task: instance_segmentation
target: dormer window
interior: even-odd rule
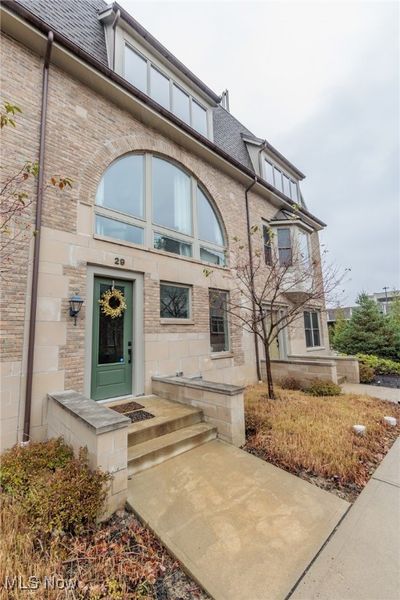
[[[299,197],[298,190],[298,183],[269,160],[264,159],[264,177],[266,181],[295,202],[298,202]]]
[[[147,94],[159,104],[176,115],[180,119],[192,127],[207,138],[209,135],[208,118],[207,109],[187,91],[183,88],[165,72],[144,55],[132,48],[129,44],[125,43],[124,50],[124,65],[123,69],[124,77],[133,85],[143,92]]]

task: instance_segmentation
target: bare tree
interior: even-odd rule
[[[26,162],[21,166],[17,167],[12,173],[4,173],[3,164],[1,168],[0,195],[0,252],[1,272],[5,269],[13,254],[17,243],[25,240],[34,233],[29,216],[29,209],[36,199],[28,193],[30,189],[29,184],[32,180],[36,181],[39,173],[39,167],[37,162]],[[0,128],[9,127],[15,128],[17,124],[16,117],[23,112],[19,107],[8,102],[4,102],[0,109]],[[55,175],[48,182],[47,187],[53,186],[60,190],[71,186],[71,179]]]
[[[241,324],[243,329],[256,335],[261,342],[264,351],[269,398],[275,397],[271,366],[271,346],[277,339],[281,331],[293,324],[302,314],[306,308],[325,309],[325,302],[339,286],[345,273],[326,263],[326,249],[322,253],[322,258],[316,248],[310,253],[297,243],[278,248],[274,245],[275,231],[269,227],[260,232],[259,226],[252,226],[250,233],[252,251],[236,237],[233,241],[233,280],[236,284],[225,301],[224,310],[236,324]],[[204,273],[207,277],[213,274],[212,269],[204,269]],[[292,218],[298,218],[295,212]]]

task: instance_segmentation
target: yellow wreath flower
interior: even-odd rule
[[[116,289],[110,289],[103,293],[99,302],[102,311],[105,315],[109,316],[113,319],[121,316],[126,309],[127,305],[123,294],[120,290]]]

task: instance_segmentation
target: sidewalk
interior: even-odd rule
[[[291,597],[292,600],[398,600],[400,596],[400,438],[395,443],[329,541],[298,585]]]
[[[400,389],[362,384],[358,384],[346,383],[341,386],[344,393],[366,395],[388,401],[396,403],[400,402]]]

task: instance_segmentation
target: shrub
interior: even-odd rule
[[[61,531],[69,533],[80,533],[88,526],[94,523],[104,503],[109,475],[98,470],[91,470],[89,467],[86,448],[81,450],[78,457],[74,458],[73,450],[61,438],[42,442],[34,442],[24,446],[15,446],[3,454],[0,481],[5,493],[16,501],[34,531],[49,534],[54,531]]]
[[[54,531],[61,531],[69,533],[80,533],[87,527],[94,524],[104,502],[106,493],[106,483],[110,476],[98,470],[92,470],[88,467],[87,450],[81,449],[78,458],[73,458],[62,468],[57,469],[54,473],[43,475],[34,479],[24,504],[30,517],[34,530],[50,533]]]
[[[279,381],[281,387],[284,389],[291,390],[301,390],[302,386],[301,381],[294,377],[286,377],[282,379]]]
[[[360,362],[360,366],[364,365],[373,369],[376,374],[385,375],[400,375],[400,362],[388,359],[384,359],[374,355],[364,354],[360,353],[356,355]]]
[[[366,384],[370,383],[374,380],[375,376],[375,370],[371,367],[367,365],[360,362],[359,366],[360,382],[361,383],[366,383]]]
[[[341,390],[340,386],[336,384],[332,381],[328,381],[316,379],[307,384],[302,390],[309,395],[316,396],[336,396],[341,394]]]
[[[20,445],[16,445],[4,452],[1,458],[0,475],[0,484],[5,492],[11,495],[17,497],[26,495],[32,481],[33,477],[41,476],[45,473],[52,473],[58,468],[64,467],[73,457],[73,450],[63,442],[62,438],[52,439],[45,442],[31,442],[25,446]]]

